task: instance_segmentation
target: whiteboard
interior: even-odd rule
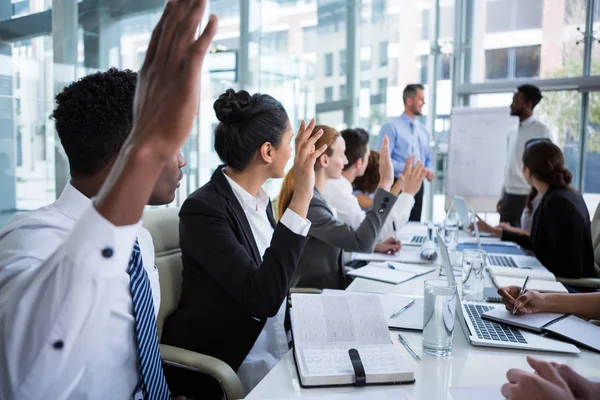
[[[493,211],[501,193],[507,154],[507,140],[509,132],[518,128],[518,118],[511,116],[508,107],[497,107],[493,108],[453,108],[451,115],[451,127],[449,139],[446,194],[449,196],[458,195],[474,199],[471,203],[479,211]]]

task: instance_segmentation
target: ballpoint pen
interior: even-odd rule
[[[421,362],[421,358],[419,356],[405,339],[401,334],[398,334],[398,337],[399,341],[412,356],[419,362]]]
[[[397,310],[393,312],[393,313],[390,317],[390,318],[394,318],[395,317],[410,307],[415,303],[415,299],[411,299],[409,302]]]
[[[522,296],[525,292],[526,290],[526,286],[530,278],[531,277],[527,276],[523,285],[517,298],[517,299]],[[514,315],[518,309],[518,308],[516,305],[517,303],[515,298],[515,304],[512,313]]]

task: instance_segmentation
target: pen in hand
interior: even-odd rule
[[[518,309],[517,304],[517,299],[519,298],[525,293],[527,284],[530,278],[531,277],[527,276],[523,285],[517,298],[516,300],[515,298],[515,303],[513,309],[512,314],[515,315]]]

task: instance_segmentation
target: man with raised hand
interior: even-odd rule
[[[167,168],[178,158],[179,151],[188,137],[198,108],[200,72],[204,57],[216,30],[216,17],[212,16],[200,37],[195,40],[195,33],[204,13],[207,0],[180,0],[168,2],[152,35],[145,60],[137,81],[131,130],[94,199],[81,207],[71,227],[64,222],[71,214],[54,204],[19,218],[19,224],[9,226],[0,235],[0,325],[2,329],[0,348],[0,399],[131,399],[166,400],[171,398],[161,366],[155,322],[156,305],[141,248],[143,231],[139,223],[145,206],[158,191],[165,192],[160,182]],[[42,257],[31,250],[45,242],[56,242],[56,247]],[[83,188],[78,194],[85,197]]]

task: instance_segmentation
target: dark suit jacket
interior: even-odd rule
[[[213,356],[222,360],[236,371],[249,352],[269,317],[275,316],[288,293],[291,279],[308,238],[294,233],[282,224],[275,225],[270,204],[266,211],[275,229],[270,247],[266,250],[262,261],[247,219],[222,171],[222,165],[214,173],[210,182],[190,195],[183,204],[180,213],[180,242],[183,263],[182,292],[177,310],[166,319],[162,339],[163,343],[180,347]],[[169,384],[173,394],[207,398],[205,389],[194,393],[194,387],[199,390],[198,377],[175,379],[176,373],[168,373]]]
[[[369,253],[373,251],[376,244],[377,237],[385,221],[395,204],[397,197],[385,190],[379,189],[375,192],[371,208],[366,212],[365,217],[359,227],[355,229],[337,219],[324,198],[315,187],[307,216],[311,223],[311,227],[309,231],[309,239],[298,265],[292,284],[297,287],[346,289],[346,278],[341,259],[343,250]]]
[[[533,217],[531,232],[531,236],[524,235],[503,231],[502,239],[512,241],[527,249],[532,250],[540,262],[550,271],[559,277],[572,278],[595,277],[590,217],[585,203],[581,195],[574,190],[554,188],[550,187],[544,195]]]

